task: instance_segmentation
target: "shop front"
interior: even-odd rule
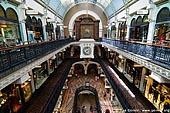
[[[117,26],[113,25],[111,27],[111,37],[112,39],[116,39],[116,27]]]
[[[47,62],[48,61],[44,62],[40,65],[37,66],[32,70],[34,79],[34,83],[35,89],[39,89],[40,86],[45,82],[48,77],[48,66]]]
[[[148,21],[148,16],[144,15],[146,16],[141,17],[143,16],[138,16],[138,18],[137,19],[133,18],[131,22],[130,33],[130,40],[143,42],[147,42],[147,37],[149,24]]]
[[[28,38],[27,41],[28,39],[28,43],[35,43],[44,41],[43,31],[42,27],[42,23],[41,19],[38,19],[37,21],[36,17],[33,16],[32,18],[28,15],[27,14],[26,25],[26,26]]]
[[[127,27],[126,22],[123,22],[119,24],[118,31],[118,39],[122,40],[126,40],[125,39],[127,32]]]
[[[50,42],[50,40],[54,40],[55,39],[54,34],[54,27],[52,23],[48,22],[47,23],[46,27],[47,37]]]
[[[61,35],[60,30],[60,26],[58,25],[57,24],[55,29],[56,35],[56,39],[60,39]]]
[[[160,77],[160,76],[153,72],[150,75],[145,78],[146,81],[145,96],[157,109],[161,110],[161,111],[166,109],[167,111],[167,108],[166,108],[169,104],[170,106],[170,87],[169,80],[161,78]],[[168,108],[169,109],[170,111],[170,108]]]
[[[156,43],[162,44],[170,46],[170,11],[168,7],[163,7],[165,8],[162,8],[159,12],[157,16],[155,28],[155,32],[154,39]]]
[[[133,60],[126,59],[125,70],[126,75],[125,73],[126,78],[138,88],[140,87],[140,85],[142,73],[143,66],[132,61]]]
[[[27,103],[32,95],[30,80],[31,79],[26,80],[24,83],[22,80],[22,78],[21,78],[12,84],[8,86],[1,90],[0,95],[0,113],[14,113],[18,112],[18,111],[22,106],[26,101]],[[25,75],[28,77],[29,78],[29,75]],[[23,77],[24,79],[26,78],[24,77]]]
[[[16,46],[21,44],[21,39],[20,35],[19,26],[18,16],[14,9],[10,8],[8,8],[5,10],[0,4],[0,48],[7,47]]]

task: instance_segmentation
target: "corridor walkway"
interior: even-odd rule
[[[62,111],[62,113],[72,113],[72,109],[74,100],[74,97],[76,89],[80,87],[85,85],[86,81],[87,82],[93,87],[97,90],[102,112],[103,112],[107,109],[110,109],[111,113],[119,113],[121,112],[117,110],[119,109],[123,110],[122,109],[121,105],[116,100],[112,102],[114,103],[118,103],[113,105],[115,105],[114,107],[110,100],[110,95],[108,92],[105,98],[104,95],[105,91],[106,93],[104,81],[105,78],[103,77],[96,80],[95,76],[97,75],[93,71],[85,75],[81,73],[80,73],[76,76],[73,75],[71,78],[68,78],[68,89],[64,90],[63,93],[62,103],[61,106],[60,111]],[[78,106],[80,107],[80,112],[83,105],[85,105],[87,110],[86,109],[86,113],[90,113],[89,108],[90,110],[90,104],[92,104],[94,105],[95,100],[92,100],[92,98],[90,100],[82,96],[86,96],[84,93],[84,95],[80,94],[82,95],[79,97],[83,97],[85,99],[80,101],[82,102],[78,102]],[[58,109],[59,108],[55,108],[55,110]],[[57,112],[54,111],[54,112],[55,113]],[[90,96],[92,97],[92,95]],[[94,113],[96,113],[95,111]]]

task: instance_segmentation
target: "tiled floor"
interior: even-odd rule
[[[99,100],[101,107],[102,112],[103,112],[107,109],[110,109],[111,113],[122,113],[118,110],[123,108],[121,106],[119,103],[116,98],[112,103],[114,104],[111,104],[110,98],[110,94],[106,94],[108,95],[105,97],[104,96],[105,91],[104,78],[101,78],[96,81],[95,78],[95,74],[90,73],[92,74],[82,75],[84,74],[79,74],[79,77],[76,77],[74,76],[68,79],[68,89],[64,90],[63,92],[63,96],[61,106],[60,108],[56,108],[54,109],[58,109],[62,110],[62,113],[72,113],[72,109],[74,98],[75,93],[76,89],[80,87],[81,86],[85,85],[85,82],[89,82],[90,84],[90,86],[94,87],[97,91],[98,92]],[[80,110],[82,106],[85,105],[87,110],[86,109],[86,113],[90,113],[89,108],[90,110],[90,104],[92,103],[94,106],[95,102],[95,98],[92,98],[89,101],[88,97],[85,96],[87,95],[81,95],[79,99],[78,105],[80,108]],[[92,95],[90,96],[92,97]],[[81,98],[82,97],[84,98]],[[84,99],[85,98],[87,99]]]

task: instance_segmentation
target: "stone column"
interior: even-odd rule
[[[146,74],[146,68],[143,67],[142,72],[142,74],[140,82],[140,88],[139,89],[142,93],[144,90],[144,86],[143,88],[144,82],[144,81]]]
[[[21,33],[22,43],[27,44],[28,44],[28,39],[27,32],[25,24],[26,20],[27,16],[26,18],[26,13],[25,13],[28,8],[26,4],[24,3],[23,3],[19,5],[19,11],[20,19],[19,17],[20,24],[19,25]]]
[[[44,38],[44,41],[49,41],[47,39],[46,26],[47,22],[46,24],[46,17],[45,14],[42,18],[42,25]]]
[[[116,39],[118,39],[118,32],[119,28],[118,30],[119,23],[117,22],[116,22]]]
[[[122,71],[124,74],[126,71],[125,72],[126,64],[126,60],[127,59],[123,58],[123,65],[122,68],[123,66]]]
[[[152,43],[154,37],[153,33],[154,35],[155,29],[156,19],[157,15],[156,17],[156,12],[157,8],[156,10],[156,5],[152,3],[153,4],[149,4],[147,8],[149,11],[148,20],[149,18],[149,23],[148,34],[147,41],[148,43]]]

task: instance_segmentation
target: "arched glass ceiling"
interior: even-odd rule
[[[102,9],[105,14],[106,12],[106,16],[109,17],[113,14],[128,2],[130,0],[43,0],[45,2],[55,11],[62,17],[64,17],[64,16],[70,8],[77,4],[83,3],[87,3],[87,1],[89,2],[88,3],[94,4],[98,6]]]

